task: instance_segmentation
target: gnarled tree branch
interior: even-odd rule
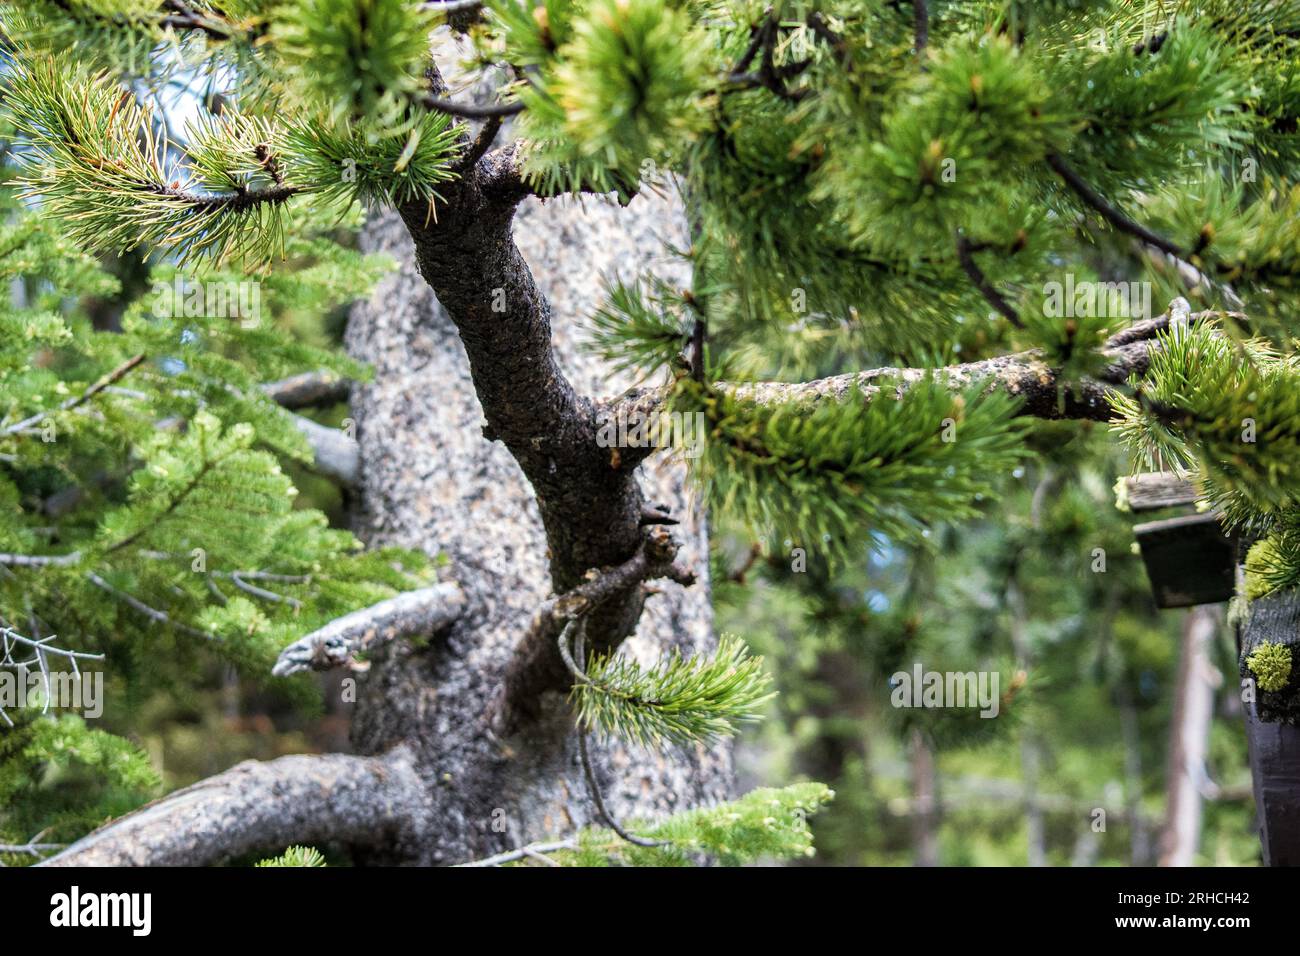
[[[649,529],[634,556],[620,565],[600,570],[591,569],[583,583],[546,601],[538,610],[527,635],[516,651],[507,673],[500,711],[495,717],[503,729],[510,729],[521,712],[527,712],[541,691],[568,686],[571,681],[564,663],[554,646],[555,639],[566,622],[594,612],[605,603],[633,590],[646,580],[665,577],[685,586],[694,584],[694,573],[675,565],[677,546],[666,528],[656,526]],[[598,651],[606,652],[615,644],[595,644]]]
[[[462,615],[467,599],[459,586],[451,582],[443,582],[430,587],[410,591],[343,616],[292,643],[283,650],[273,668],[274,676],[286,676],[310,669],[325,670],[345,664],[353,654],[373,649],[397,638],[431,634],[445,627]]]
[[[1040,418],[1108,421],[1112,414],[1107,395],[1113,386],[1146,374],[1157,333],[1168,328],[1175,316],[1167,314],[1137,323],[1111,337],[1101,354],[1109,361],[1097,378],[1085,378],[1072,382],[1062,380],[1035,349],[978,361],[932,369],[887,367],[839,375],[806,382],[720,383],[717,387],[735,397],[762,405],[803,401],[844,401],[855,386],[867,400],[888,386],[903,390],[928,378],[945,381],[956,391],[980,383],[1022,399],[1021,414]],[[622,400],[617,414],[632,420],[646,420],[658,414],[666,398],[666,389],[632,392]],[[1203,312],[1185,316],[1192,324],[1217,317],[1223,313]],[[629,449],[624,457],[645,458],[654,448]]]
[[[18,422],[0,429],[0,434],[5,436],[22,433],[38,426],[41,421],[56,411],[68,411],[82,406],[100,392],[118,382],[130,372],[145,361],[146,355],[138,354],[127,360],[100,378],[79,395],[64,401],[57,408],[37,413]]]
[[[504,443],[535,491],[549,547],[552,585],[559,594],[579,586],[587,569],[616,566],[635,556],[643,537],[640,522],[644,502],[632,467],[622,467],[598,442],[593,402],[578,395],[560,369],[553,352],[550,307],[512,237],[515,208],[529,193],[519,176],[515,148],[488,153],[454,182],[442,187],[436,218],[422,201],[398,209],[414,244],[417,266],[458,330],[467,355],[474,388],[486,420],[485,437]],[[589,617],[588,631],[597,647],[610,648],[633,631],[643,606],[639,589],[631,588],[603,604]],[[433,95],[440,95],[445,85],[432,64],[428,72]]]
[[[349,400],[351,381],[329,372],[318,371],[303,373],[261,385],[262,391],[281,407],[292,410],[329,405]]]
[[[307,440],[314,452],[313,468],[321,474],[347,487],[354,487],[360,482],[360,455],[358,443],[342,430],[323,426],[311,419],[294,414],[293,423]],[[280,406],[290,410],[348,400],[351,384],[348,380],[322,372],[305,373],[261,386],[263,392]]]
[[[409,823],[423,799],[422,785],[401,748],[379,758],[343,755],[294,755],[267,762],[247,761],[105,825],[39,865],[48,866],[188,866],[213,864],[254,852],[274,852],[294,843],[330,843],[365,846],[409,840]]]
[[[1164,252],[1182,259],[1187,259],[1187,253],[1176,244],[1127,216],[1093,187],[1059,154],[1051,153],[1046,156],[1046,162],[1083,202],[1097,212],[1114,228]]]
[[[307,440],[313,451],[313,470],[347,487],[358,485],[360,478],[360,453],[358,443],[341,430],[324,426],[311,419],[294,414],[293,423]]]

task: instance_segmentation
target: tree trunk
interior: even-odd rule
[[[1129,822],[1130,838],[1130,863],[1134,866],[1146,866],[1150,865],[1151,849],[1147,825],[1142,810],[1143,774],[1140,724],[1137,711],[1127,686],[1122,686],[1120,691],[1122,695],[1118,704],[1121,730],[1125,754],[1125,775],[1124,794],[1126,815]]]
[[[1038,797],[1040,769],[1042,762],[1042,746],[1032,728],[1027,727],[1022,730],[1020,738],[1020,751],[1025,813],[1027,865],[1031,867],[1046,867],[1047,861],[1045,817]],[[1025,596],[1014,576],[1006,588],[1006,599],[1010,615],[1009,635],[1018,665],[1028,670],[1033,667],[1033,653],[1026,634],[1026,625],[1029,619]],[[1038,487],[1044,494],[1050,488],[1050,476],[1045,476]],[[1034,523],[1038,527],[1039,521],[1035,508]]]
[[[935,867],[940,865],[939,833],[940,805],[938,793],[938,782],[934,754],[929,742],[920,730],[913,729],[909,739],[909,752],[914,811],[912,817],[912,834],[915,865],[919,867]]]
[[[1159,866],[1191,866],[1199,847],[1204,789],[1207,782],[1205,762],[1213,713],[1213,703],[1216,674],[1209,658],[1209,648],[1221,617],[1216,607],[1200,606],[1189,610],[1184,624],[1173,715],[1170,730],[1166,817],[1161,839]]]
[[[446,576],[460,583],[470,609],[436,645],[423,651],[399,640],[379,652],[359,692],[352,739],[359,752],[378,755],[402,743],[410,747],[427,795],[417,822],[401,845],[379,848],[371,862],[448,863],[468,860],[597,821],[583,781],[564,693],[547,690],[534,717],[500,738],[487,718],[499,699],[510,662],[539,604],[554,591],[547,542],[535,494],[509,450],[484,437],[484,417],[458,331],[413,263],[411,239],[397,215],[375,218],[363,235],[363,246],[398,258],[402,268],[353,311],[347,335],[348,350],[374,367],[375,379],[354,392],[352,408],[362,455],[358,533],[370,546],[402,545],[449,557]],[[577,350],[577,320],[592,313],[604,277],[645,267],[645,253],[682,234],[682,217],[675,203],[643,196],[623,210],[604,201],[527,201],[517,212],[514,235],[554,313],[553,340],[558,363],[578,393],[612,398],[625,387],[598,359]],[[708,578],[706,521],[686,486],[684,468],[662,455],[643,464],[640,479],[646,501],[668,505],[681,524],[674,529],[681,562],[695,569],[694,587],[659,582],[623,652],[647,663],[675,647],[692,654],[714,647]],[[651,817],[731,796],[730,746],[651,753],[593,742],[593,759],[611,812],[620,819]]]

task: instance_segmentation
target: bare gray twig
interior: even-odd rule
[[[287,676],[310,669],[325,670],[345,664],[354,654],[373,649],[398,638],[433,633],[447,626],[460,617],[466,606],[466,598],[459,586],[452,582],[442,582],[433,586],[407,592],[341,617],[292,643],[282,651],[272,671],[275,676]]]

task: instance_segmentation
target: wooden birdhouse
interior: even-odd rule
[[[1225,532],[1218,513],[1195,511],[1196,490],[1186,479],[1174,473],[1163,472],[1132,476],[1124,479],[1127,505],[1135,513],[1177,509],[1187,513],[1135,525],[1134,530],[1158,608],[1175,608],[1226,602],[1234,595],[1238,546],[1235,536]]]

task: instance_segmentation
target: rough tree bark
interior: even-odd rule
[[[184,866],[282,847],[284,833],[292,831],[297,842],[348,845],[410,841],[413,819],[410,809],[421,788],[410,752],[399,747],[379,759],[340,754],[285,756],[269,762],[248,761],[176,792],[92,834],[47,861],[47,865],[98,866]]]
[[[449,555],[448,574],[467,594],[470,610],[429,654],[399,641],[376,660],[360,694],[353,740],[364,753],[380,753],[403,742],[412,747],[429,796],[418,845],[376,848],[371,859],[428,863],[459,862],[593,822],[561,684],[543,689],[531,716],[500,736],[492,724],[512,661],[532,617],[550,593],[578,584],[582,570],[627,560],[636,541],[637,516],[598,516],[604,502],[583,491],[562,505],[597,516],[595,528],[584,519],[582,539],[566,527],[557,546],[581,552],[561,565],[547,563],[548,543],[537,503],[520,467],[501,442],[484,439],[483,413],[457,329],[416,270],[406,229],[391,215],[369,225],[364,245],[398,256],[403,268],[353,313],[348,333],[349,350],[375,368],[375,382],[355,392],[353,404],[362,456],[360,535],[372,544],[402,544]],[[556,359],[578,394],[613,395],[619,385],[599,362],[578,352],[574,318],[592,311],[603,275],[632,268],[681,226],[676,208],[664,201],[643,196],[624,211],[603,202],[529,202],[518,214],[515,235],[553,309]],[[681,466],[656,457],[644,466],[645,499],[668,505],[682,523],[673,530],[698,581],[690,590],[668,582],[650,601],[626,650],[647,662],[674,647],[694,653],[713,647],[704,516],[691,505]],[[596,758],[610,809],[617,817],[656,815],[730,795],[730,749],[660,754],[598,748]],[[501,383],[507,401],[529,406],[539,398],[508,366]],[[482,303],[483,324],[502,326],[508,320],[491,308],[492,283]],[[519,435],[545,455],[556,435]],[[496,346],[507,363],[514,344],[507,338]]]
[[[676,521],[674,580],[696,579],[689,588],[665,579],[649,589],[636,573],[588,614],[588,633],[596,650],[619,648],[647,663],[674,648],[688,655],[713,650],[705,516],[693,502],[682,462],[632,449],[617,457],[596,443],[597,407],[588,396],[617,396],[630,385],[579,348],[577,321],[596,307],[604,277],[653,267],[678,282],[687,278],[664,253],[666,241],[682,242],[683,218],[675,200],[643,195],[624,210],[603,200],[526,202],[508,151],[498,151],[449,189],[435,221],[424,206],[374,217],[362,234],[365,249],[390,253],[401,265],[351,317],[346,346],[374,369],[374,379],[351,396],[359,448],[357,532],[371,545],[398,544],[444,555],[458,613],[434,599],[376,606],[357,629],[341,619],[326,629],[317,663],[337,663],[335,652],[355,639],[373,650],[372,666],[361,680],[352,736],[356,749],[386,765],[400,757],[401,773],[365,777],[388,812],[381,827],[307,826],[287,812],[280,827],[237,830],[228,841],[217,834],[231,818],[225,801],[185,791],[111,824],[48,861],[55,864],[206,863],[308,840],[345,844],[362,863],[457,864],[599,821],[584,783],[565,694],[570,682],[541,611],[549,598],[582,585],[593,569],[660,567],[647,557],[645,511],[669,512]],[[593,761],[609,810],[619,819],[651,818],[733,795],[730,745],[649,752],[593,742]],[[315,802],[332,806],[353,791],[335,791],[328,781],[314,790]],[[432,641],[392,639],[394,621]],[[231,770],[241,780],[270,772],[256,763]],[[281,663],[311,666],[312,652]],[[269,794],[293,791],[271,778]],[[408,624],[423,607],[425,628]]]

